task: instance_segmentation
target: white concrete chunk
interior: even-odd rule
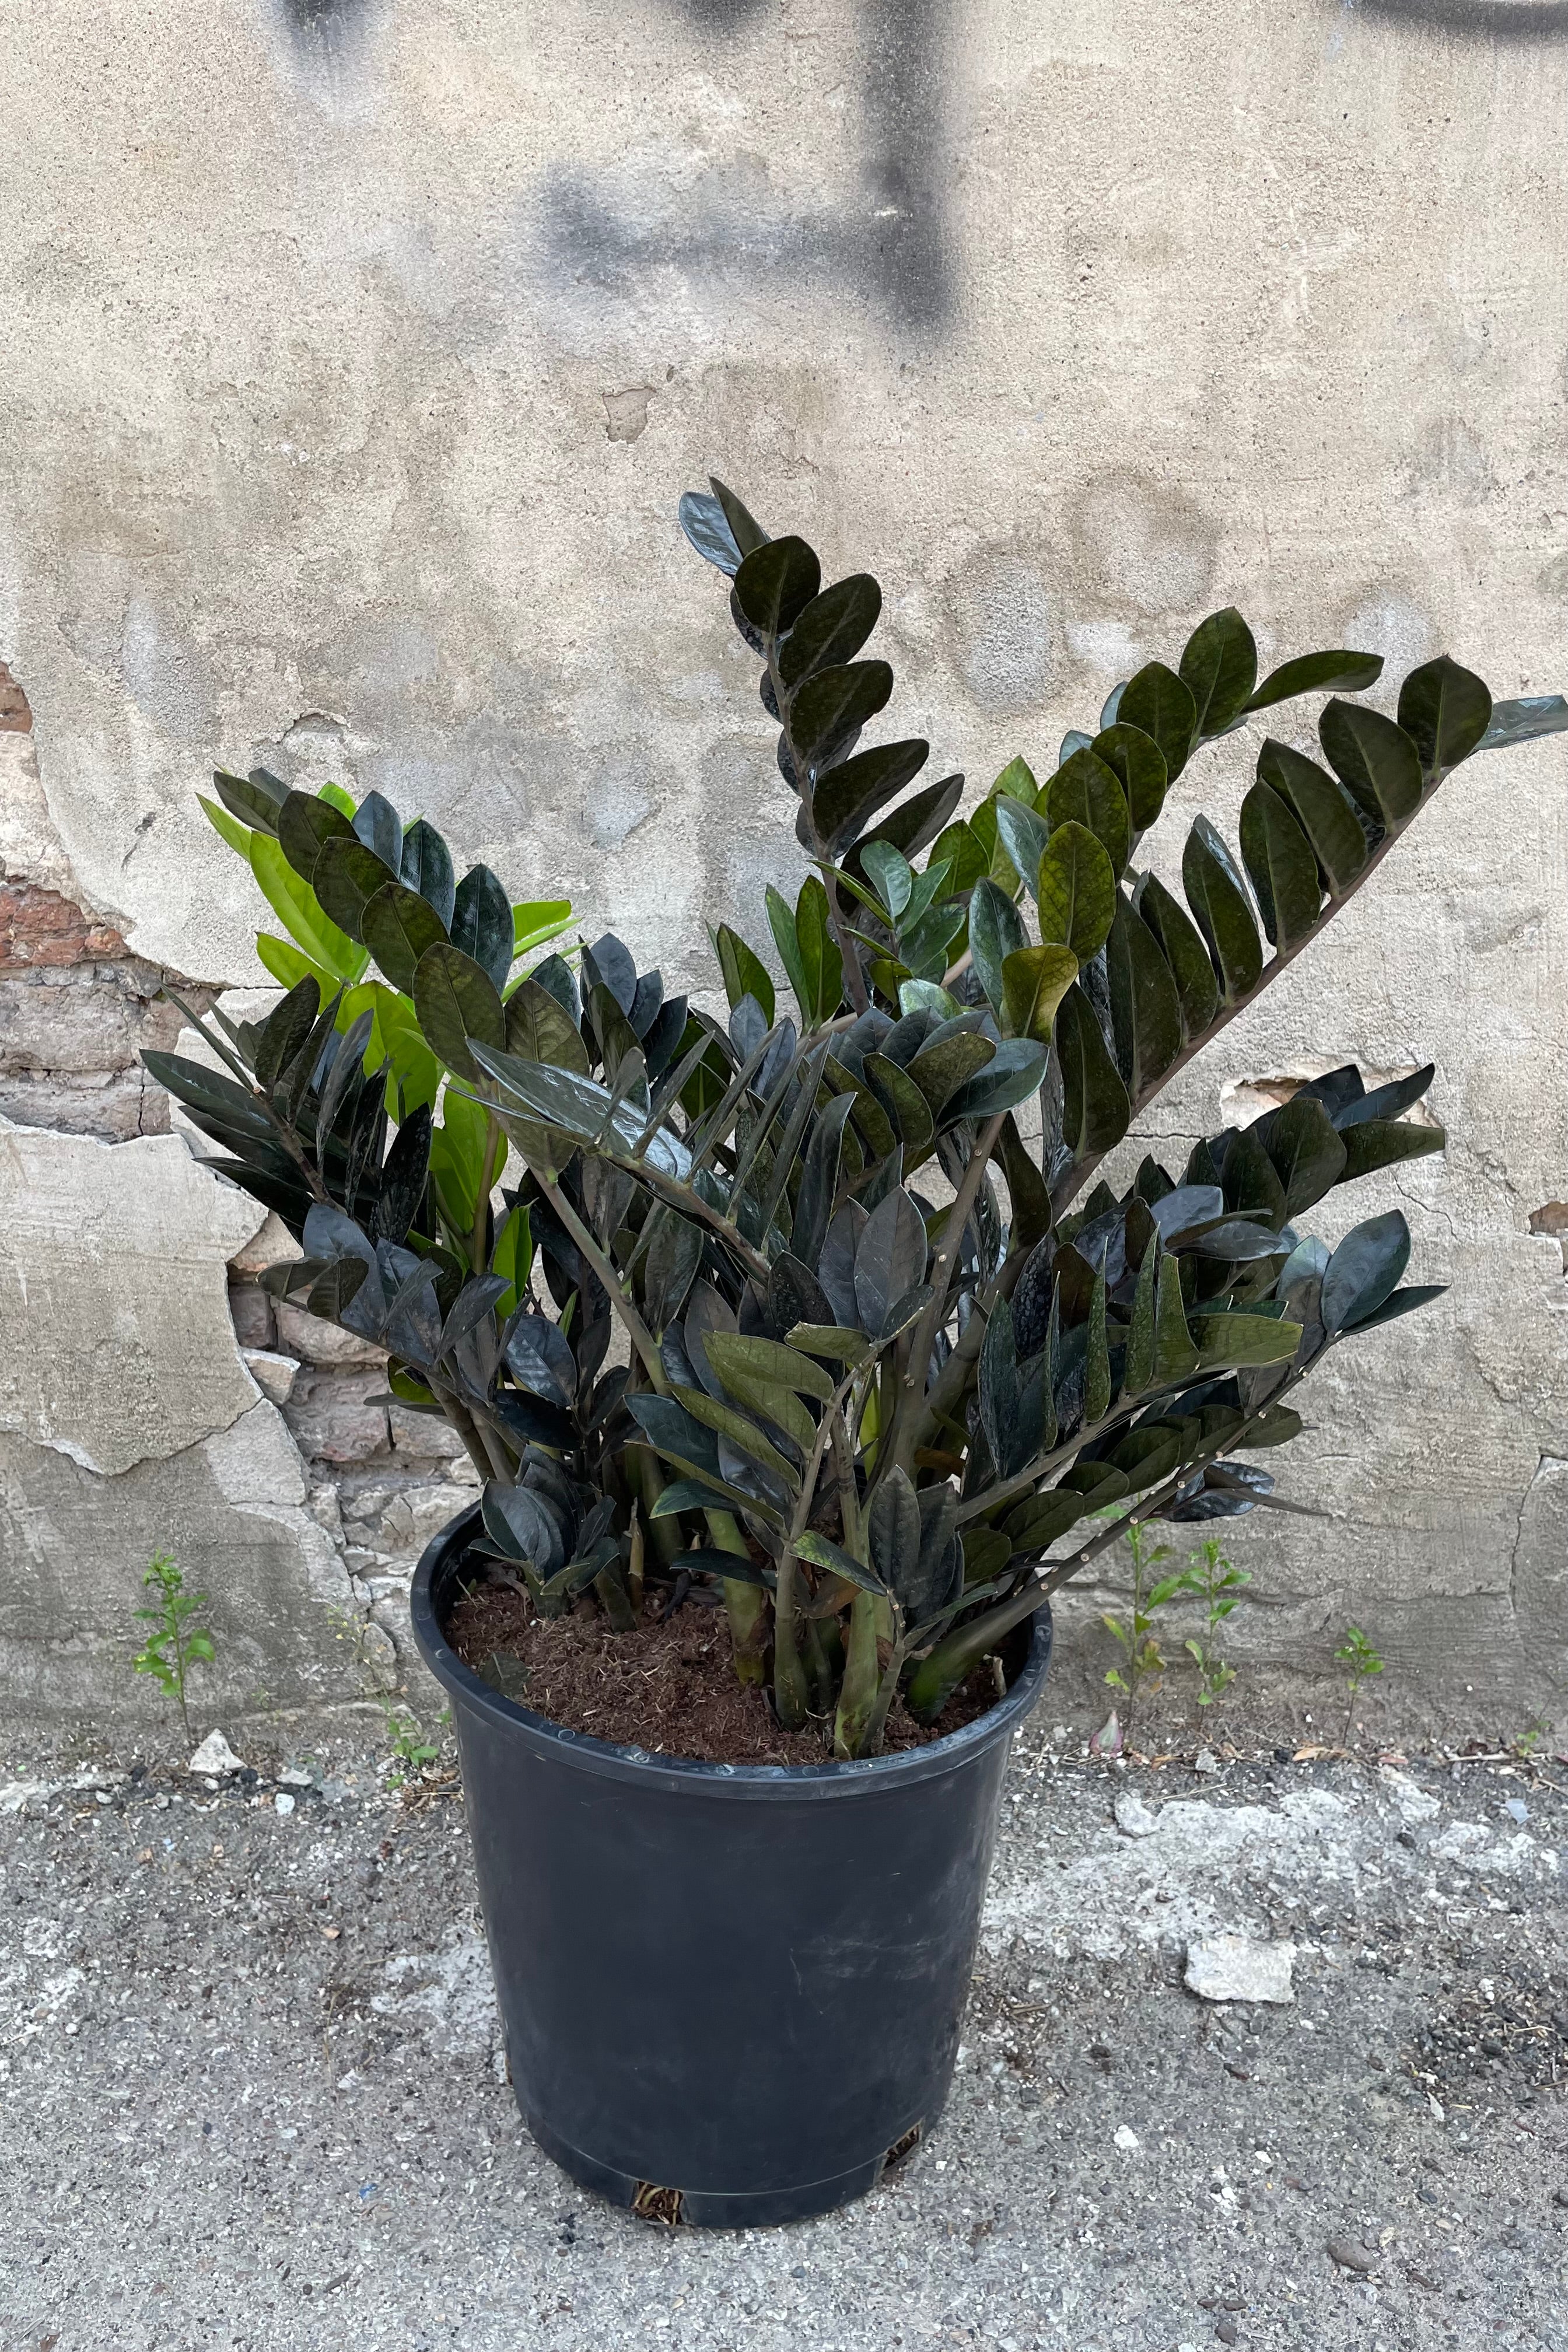
[[[1184,1980],[1191,1990],[1211,2001],[1287,2004],[1294,2001],[1292,1977],[1295,1946],[1288,1941],[1265,1941],[1243,1935],[1222,1934],[1197,1940],[1189,1946]]]

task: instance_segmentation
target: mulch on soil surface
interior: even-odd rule
[[[527,1596],[500,1583],[479,1583],[458,1600],[444,1625],[445,1635],[461,1660],[512,1697],[560,1726],[613,1742],[691,1760],[767,1765],[818,1764],[831,1759],[831,1724],[792,1733],[782,1730],[762,1689],[742,1685],[734,1671],[724,1611],[689,1601],[666,1622],[649,1603],[637,1630],[617,1634],[593,1603],[581,1603],[564,1618],[541,1622]],[[889,1715],[884,1753],[926,1745],[983,1715],[996,1700],[994,1677],[988,1661],[954,1695],[932,1727],[919,1726],[898,1702]]]

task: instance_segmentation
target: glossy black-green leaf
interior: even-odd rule
[[[884,708],[891,694],[893,679],[889,665],[879,659],[819,669],[808,677],[791,698],[788,711],[789,732],[798,762],[805,769],[821,770],[849,744],[868,720]]]
[[[1022,950],[1028,942],[1023,921],[1014,902],[988,877],[977,883],[972,894],[969,921],[970,951],[974,971],[994,1013],[1001,1017],[1005,1005],[1003,966],[1008,957]]]
[[[1375,824],[1386,829],[1405,824],[1421,803],[1423,782],[1420,754],[1414,741],[1394,719],[1374,709],[1332,698],[1320,713],[1319,737],[1326,757],[1356,803]]]
[[[292,1061],[315,1027],[321,1009],[321,989],[313,976],[306,976],[275,1007],[261,1028],[253,1064],[257,1083],[264,1091],[271,1089],[282,1070]]]
[[[1285,1186],[1256,1127],[1243,1129],[1234,1135],[1225,1157],[1223,1175],[1223,1197],[1226,1210],[1241,1214],[1253,1214],[1265,1218],[1277,1232],[1287,1219]]]
[[[1489,691],[1482,680],[1445,655],[1412,671],[1402,683],[1397,713],[1399,725],[1415,743],[1427,781],[1458,764],[1478,748],[1487,732],[1493,710]]]
[[[1284,800],[1267,783],[1259,782],[1249,790],[1243,802],[1239,830],[1241,850],[1269,941],[1283,951],[1307,938],[1316,923],[1321,905],[1321,888],[1313,848]]]
[[[1262,946],[1247,894],[1226,847],[1206,817],[1195,818],[1183,853],[1183,882],[1190,908],[1219,973],[1226,1002],[1238,1003],[1257,986],[1262,971]]]
[[[1153,739],[1166,761],[1167,783],[1173,782],[1188,761],[1196,726],[1196,707],[1191,689],[1178,675],[1163,663],[1152,662],[1138,671],[1121,691],[1112,719],[1103,722],[1131,724]]]
[[[1199,1351],[1199,1370],[1259,1369],[1289,1363],[1294,1358],[1301,1337],[1301,1327],[1294,1322],[1255,1314],[1194,1311],[1191,1318],[1192,1333]]]
[[[934,1139],[935,1124],[931,1109],[921,1087],[903,1067],[880,1054],[868,1053],[864,1059],[865,1078],[887,1111],[905,1148],[905,1167],[911,1166],[925,1155]]]
[[[530,976],[504,1002],[505,1051],[521,1058],[552,1065],[585,1076],[590,1064],[579,1026],[555,995]]]
[[[710,935],[731,1011],[748,995],[752,996],[761,1007],[765,1025],[772,1027],[775,1012],[775,991],[772,976],[745,940],[728,925],[721,925]]]
[[[934,1118],[940,1120],[947,1106],[963,1087],[976,1076],[994,1058],[996,1049],[992,1040],[973,1030],[962,1030],[937,1039],[920,1050],[907,1066],[907,1074],[923,1093]]]
[[[1180,998],[1174,979],[1155,938],[1124,897],[1118,895],[1112,926],[1106,945],[1106,971],[1117,1063],[1133,1101],[1142,1098],[1177,1058],[1184,1042]]]
[[[872,1564],[885,1586],[896,1592],[906,1586],[914,1574],[919,1561],[922,1528],[920,1508],[914,1488],[902,1470],[896,1468],[882,1478],[872,1496],[867,1517],[867,1531]]]
[[[1108,938],[1117,902],[1115,877],[1105,845],[1086,825],[1071,821],[1059,825],[1049,836],[1031,884],[1037,897],[1041,939],[1068,947],[1080,963],[1089,961]]]
[[[1218,1011],[1219,990],[1209,950],[1184,908],[1153,875],[1142,875],[1134,895],[1134,906],[1160,948],[1175,984],[1184,1041],[1189,1042],[1205,1033]]]
[[[382,793],[373,791],[359,803],[351,824],[355,836],[371,848],[395,876],[400,875],[403,845],[403,825],[395,809]]]
[[[1367,1120],[1394,1120],[1425,1097],[1435,1076],[1435,1065],[1427,1064],[1401,1078],[1394,1079],[1373,1090],[1362,1092],[1347,1101],[1329,1108],[1336,1128],[1342,1131]]]
[[[812,821],[820,840],[831,856],[838,856],[875,814],[910,783],[924,765],[929,755],[929,744],[921,739],[908,739],[859,752],[829,769],[816,787],[811,803]]]
[[[747,550],[738,542],[722,501],[716,496],[700,492],[686,492],[679,501],[678,515],[681,528],[695,551],[731,578]],[[753,544],[762,542],[766,537],[755,525]]]
[[[469,1082],[477,1082],[483,1075],[468,1052],[469,1038],[499,1052],[505,1047],[505,1014],[500,994],[489,974],[475,961],[445,940],[427,948],[416,969],[413,993],[416,1015],[426,1042],[448,1068]]]
[[[1244,706],[1248,714],[1309,692],[1348,693],[1363,691],[1376,682],[1384,667],[1383,656],[1340,648],[1299,656],[1279,667],[1268,676]]]
[[[883,1332],[890,1311],[907,1292],[924,1278],[928,1251],[924,1223],[915,1202],[900,1187],[889,1192],[870,1216],[861,1234],[854,1257],[853,1284],[858,1317],[862,1328],[875,1339]]]
[[[1031,896],[1035,895],[1039,865],[1052,834],[1044,818],[1032,808],[1009,795],[997,795],[994,804],[998,838],[1010,861]]]
[[[728,524],[734,543],[742,558],[768,541],[769,536],[732,490],[716,477],[710,476],[710,486]]]
[[[1040,1168],[1028,1150],[1011,1115],[1005,1119],[999,1140],[999,1152],[1011,1210],[1010,1243],[1013,1248],[1030,1249],[1049,1232],[1052,1220],[1049,1192]]]
[[[1257,682],[1258,649],[1250,629],[1237,609],[1230,606],[1206,617],[1193,633],[1180,658],[1180,675],[1192,694],[1195,710],[1195,734],[1210,739],[1224,732],[1247,707]]]
[[[374,853],[351,833],[347,837],[331,835],[322,843],[313,866],[310,887],[324,911],[353,941],[363,940],[363,914],[370,900],[396,876]]]
[[[1158,1486],[1178,1467],[1183,1456],[1183,1437],[1180,1429],[1163,1421],[1148,1423],[1123,1438],[1106,1458],[1111,1467],[1121,1473],[1131,1492]]]
[[[1124,868],[1131,847],[1131,822],[1126,797],[1119,776],[1090,750],[1079,750],[1054,774],[1047,787],[1047,812],[1051,831],[1070,821],[1082,824],[1100,841],[1117,875]]]
[[[1333,1252],[1323,1277],[1320,1311],[1324,1328],[1333,1334],[1364,1322],[1379,1309],[1398,1284],[1409,1261],[1411,1244],[1407,1223],[1402,1212],[1393,1211],[1355,1226]]]
[[[433,1117],[429,1106],[420,1106],[400,1125],[383,1167],[374,1223],[374,1238],[403,1244],[425,1195],[433,1131]]]
[[[247,779],[218,769],[214,772],[214,787],[223,806],[234,818],[270,837],[278,836],[279,813],[290,789],[261,769]]]
[[[1110,1056],[1094,1011],[1079,982],[1068,991],[1058,1010],[1055,1040],[1063,1083],[1063,1143],[1075,1161],[1101,1153],[1121,1140],[1131,1120],[1131,1107],[1126,1087]]]
[[[1346,1148],[1321,1100],[1299,1093],[1263,1123],[1265,1150],[1283,1188],[1285,1216],[1294,1219],[1322,1198],[1347,1173]]]
[[[1363,870],[1369,854],[1365,833],[1351,800],[1338,780],[1307,756],[1269,738],[1259,751],[1257,776],[1284,801],[1310,841],[1325,885],[1336,897],[1345,895]]]
[[[363,1058],[374,1024],[374,1013],[367,1009],[353,1021],[347,1031],[335,1039],[331,1066],[321,1086],[316,1118],[316,1140],[318,1155],[322,1153],[342,1111],[363,1076]]]
[[[1415,1310],[1443,1296],[1449,1286],[1446,1285],[1406,1286],[1396,1289],[1378,1307],[1345,1328],[1358,1334],[1370,1330]],[[1261,1441],[1256,1433],[1249,1442],[1255,1445]],[[1298,1419],[1297,1432],[1301,1425]]]
[[[956,1090],[944,1109],[942,1124],[946,1128],[962,1119],[981,1120],[1015,1108],[1038,1093],[1045,1080],[1049,1060],[1047,1045],[1033,1038],[1008,1038],[998,1046],[990,1062]]]
[[[855,1101],[854,1094],[837,1094],[817,1115],[803,1158],[791,1237],[791,1253],[807,1267],[815,1266],[822,1250],[838,1182],[845,1123]]]
[[[395,989],[412,995],[416,970],[423,952],[447,937],[436,909],[424,896],[397,882],[388,881],[366,902],[362,914],[362,937],[383,974]]]
[[[1134,835],[1143,833],[1155,823],[1163,805],[1169,781],[1165,756],[1157,742],[1141,728],[1120,719],[1100,730],[1087,747],[1118,776],[1127,800]]]
[[[455,874],[450,851],[442,835],[423,817],[404,831],[399,873],[403,884],[429,902],[446,929],[449,929],[455,901]]]
[[[541,1496],[527,1486],[504,1486],[494,1480],[486,1486],[480,1505],[486,1531],[503,1557],[529,1565],[542,1578],[554,1573],[564,1562],[565,1549],[560,1528]]]
[[[962,798],[964,780],[961,772],[929,784],[893,809],[844,861],[851,871],[860,871],[860,852],[876,840],[889,843],[910,859],[935,838],[949,821]]]
[[[1108,1342],[1108,1291],[1103,1269],[1096,1276],[1089,1314],[1086,1347],[1082,1412],[1085,1427],[1098,1423],[1109,1411],[1112,1391],[1111,1372]]]
[[[310,884],[319,852],[328,839],[355,839],[354,826],[338,807],[316,795],[291,790],[276,812],[277,835],[289,864],[302,880]]]
[[[1147,1243],[1138,1274],[1124,1353],[1122,1388],[1128,1397],[1142,1394],[1153,1385],[1155,1353],[1155,1295],[1162,1249],[1157,1232]]]
[[[778,672],[786,689],[794,687],[811,671],[852,661],[877,626],[882,602],[879,582],[870,574],[852,574],[824,590],[802,609],[778,655]]]
[[[1065,991],[1078,979],[1079,961],[1070,950],[1053,940],[1015,951],[1003,960],[1003,1001],[1001,1022],[1005,1038],[1031,1038],[1043,1045],[1050,1044],[1057,1010]]]
[[[1197,1368],[1198,1351],[1187,1324],[1182,1296],[1179,1260],[1171,1256],[1163,1256],[1159,1264],[1156,1285],[1154,1320],[1154,1381],[1161,1386],[1180,1379]]]
[[[820,589],[820,564],[815,551],[799,536],[790,535],[758,545],[746,554],[734,573],[734,593],[746,618],[764,639],[772,639],[789,630]]]
[[[645,1318],[656,1340],[679,1316],[701,1264],[704,1244],[702,1230],[666,1204],[652,1210],[646,1231],[647,1244],[639,1269],[639,1290]]]
[[[1371,1118],[1347,1127],[1342,1133],[1347,1153],[1343,1179],[1347,1182],[1385,1167],[1442,1150],[1447,1141],[1443,1128],[1403,1121]]]
[[[1514,698],[1494,703],[1486,732],[1475,747],[1477,751],[1508,747],[1568,730],[1568,698],[1558,694]]]
[[[512,960],[514,930],[510,904],[503,885],[491,869],[481,864],[470,868],[457,887],[450,929],[451,943],[479,964],[488,974],[498,991],[504,987]]]

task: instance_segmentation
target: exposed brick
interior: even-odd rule
[[[106,961],[132,961],[123,938],[113,928],[89,916],[66,898],[49,891],[7,881],[0,884],[0,971],[43,966],[59,968]],[[142,970],[152,977],[151,995],[163,982],[153,966],[142,965]]]
[[[0,731],[31,732],[33,724],[31,709],[25,690],[14,678],[4,661],[0,661]]]

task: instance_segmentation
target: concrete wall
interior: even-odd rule
[[[161,969],[214,986],[255,981],[247,879],[203,826],[193,796],[215,760],[384,788],[524,888],[563,887],[684,984],[706,979],[702,925],[798,869],[767,727],[716,585],[675,535],[674,498],[711,467],[841,567],[882,576],[899,732],[924,731],[978,791],[1016,749],[1039,764],[1116,679],[1218,603],[1239,602],[1269,655],[1334,641],[1383,648],[1394,670],[1447,646],[1509,695],[1568,684],[1568,280],[1561,266],[1568,125],[1568,11],[1545,0],[642,0],[610,13],[584,0],[221,0],[87,8],[44,0],[6,28],[0,180],[6,294],[0,321],[0,646],[35,721],[2,735],[12,956],[1,976],[0,1106],[11,1119],[104,1139],[129,1170],[152,1111],[131,1073]],[[1450,1151],[1400,1176],[1424,1274],[1455,1286],[1418,1334],[1370,1340],[1321,1387],[1318,1444],[1283,1472],[1327,1519],[1237,1531],[1258,1575],[1255,1688],[1306,1706],[1347,1618],[1381,1641],[1391,1717],[1518,1725],[1563,1694],[1568,1417],[1563,1257],[1530,1214],[1568,1192],[1563,740],[1466,771],[1341,925],[1176,1092],[1161,1130],[1215,1124],[1222,1086],[1352,1053],[1384,1068],[1435,1058]],[[12,1402],[6,1582],[43,1525],[73,1546],[75,1607],[96,1640],[125,1597],[118,1483],[174,1464],[156,1378],[139,1393],[138,1466],[85,1465]],[[384,1515],[444,1465],[395,1465],[396,1436],[341,1367],[306,1369],[289,1402],[302,1493],[387,1489],[358,1528],[363,1570],[395,1556]],[[319,1647],[306,1548],[282,1576],[276,1658]],[[1231,823],[1245,779],[1239,743],[1184,782],[1171,835],[1194,793]],[[7,1601],[4,1643],[55,1659],[63,1633],[46,1606]],[[37,940],[80,936],[68,983],[39,984]],[[104,1181],[90,1153],[56,1171],[68,1187]],[[47,1683],[109,1705],[109,1677]],[[205,1580],[235,1580],[215,1528]]]

